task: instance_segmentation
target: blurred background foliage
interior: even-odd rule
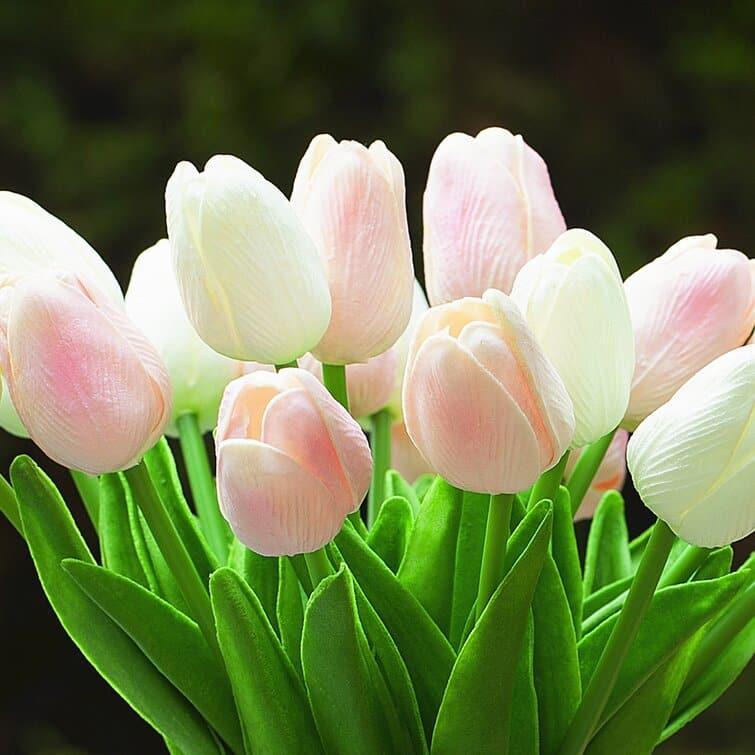
[[[421,259],[421,197],[431,155],[444,134],[500,124],[523,135],[546,159],[568,225],[589,227],[610,245],[626,275],[686,234],[715,232],[721,244],[751,255],[755,231],[755,3],[749,0],[718,3],[490,2],[486,0],[390,0],[382,2],[262,0],[198,2],[5,0],[0,7],[0,186],[29,195],[80,232],[103,255],[125,287],[135,255],[165,233],[163,190],[177,160],[202,164],[217,151],[240,155],[288,193],[299,158],[313,134],[324,131],[365,142],[381,137],[404,163],[415,257]],[[41,593],[25,550],[9,527],[0,523],[0,636],[3,652],[0,680],[0,753],[96,753],[161,752],[159,741],[79,657],[55,621]],[[752,753],[751,703],[755,680],[750,670],[716,707],[661,750],[666,753]],[[6,471],[13,455],[33,448],[4,435],[0,439],[0,467]]]

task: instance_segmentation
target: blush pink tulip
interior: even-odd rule
[[[433,470],[409,437],[403,422],[397,422],[392,425],[391,432],[391,467],[399,472],[405,480],[412,484],[423,474],[432,473]]]
[[[683,238],[662,255],[633,274],[624,282],[635,338],[636,365],[629,404],[624,424],[632,430],[647,416],[670,399],[677,389],[702,368],[719,356],[744,344],[755,325],[755,262],[736,250],[716,249],[717,239],[713,234]]]
[[[404,419],[409,436],[431,466],[452,484],[466,490],[487,493],[514,493],[529,487],[542,472],[555,465],[569,445],[574,432],[574,409],[563,382],[551,365],[511,299],[497,290],[488,290],[481,299],[467,298],[430,309],[420,321],[408,360],[403,391]]]
[[[350,413],[357,418],[366,418],[384,408],[389,402],[397,377],[399,358],[396,348],[393,347],[384,353],[370,359],[366,363],[346,365],[346,374]],[[309,353],[299,360],[300,366],[322,381],[322,364]]]
[[[156,350],[127,317],[122,306],[114,305],[106,295],[74,275],[39,275],[22,276],[0,287],[0,361],[13,403],[30,436],[50,458],[65,466],[92,474],[124,470],[138,463],[142,455],[159,439],[171,413],[171,393],[168,373]]]
[[[369,447],[360,426],[330,395],[314,376],[302,369],[286,368],[276,374],[260,371],[239,378],[228,385],[221,405],[216,438],[218,491],[221,510],[239,540],[257,553],[270,556],[311,552],[323,546],[338,533],[347,514],[357,510],[369,486],[372,466]]]
[[[592,483],[582,502],[575,516],[575,520],[589,519],[593,516],[601,499],[605,493],[611,490],[621,490],[625,481],[627,469],[626,458],[626,450],[628,439],[628,434],[626,430],[618,429],[596,473]],[[566,476],[568,480],[583,449],[574,449],[569,456],[566,468]]]
[[[510,293],[517,272],[528,260],[544,251],[567,228],[554,195],[546,163],[521,137],[501,128],[487,128],[474,137],[463,133],[452,133],[440,143],[431,162],[423,204],[424,228],[423,250],[428,297],[433,306],[468,296],[480,297],[489,287]]]
[[[299,166],[290,200],[316,244],[326,264],[332,304],[331,324],[312,354],[324,363],[343,364],[363,362],[388,350],[402,334],[409,320],[412,304],[414,275],[405,205],[404,173],[398,159],[379,140],[367,148],[354,141],[336,142],[330,135],[319,135],[313,139]]]

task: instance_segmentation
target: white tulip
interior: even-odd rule
[[[179,416],[186,413],[196,413],[202,432],[214,429],[223,392],[229,382],[242,374],[243,367],[241,363],[218,354],[200,339],[187,317],[180,296],[172,265],[169,241],[164,239],[139,255],[135,263],[126,296],[126,307],[128,315],[155,347],[166,365],[173,391],[173,409],[167,433],[177,435],[175,423]]]
[[[236,157],[219,155],[210,159],[201,173],[189,162],[179,163],[165,188],[167,224],[177,281],[188,316],[202,339],[215,350],[234,359],[272,364],[288,363],[315,347],[328,327],[331,313],[330,297],[324,264],[316,248],[284,195],[258,172]]]
[[[589,231],[572,229],[562,234],[545,253],[534,258],[521,269],[514,283],[512,295],[546,354],[562,378],[574,405],[576,429],[572,447],[577,448],[593,442],[615,428],[621,421],[627,408],[634,369],[634,342],[630,316],[618,266],[608,247]]]
[[[755,345],[747,345],[722,355],[702,369],[680,388],[668,402],[649,415],[639,426],[629,441],[627,459],[634,484],[645,504],[681,538],[691,544],[704,547],[719,547],[741,539],[755,530],[755,368]]]

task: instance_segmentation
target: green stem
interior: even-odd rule
[[[676,537],[665,522],[657,520],[631,586],[626,600],[590,679],[579,706],[566,734],[564,741],[559,751],[560,755],[581,755],[585,750],[599,721],[617,679],[623,663],[639,630],[642,621],[651,601]]]
[[[511,514],[514,494],[496,494],[490,496],[490,503],[486,528],[476,606],[476,619],[478,619],[501,581],[507,543],[509,535]]]
[[[543,473],[536,482],[531,491],[528,506],[531,507],[541,500],[546,499],[553,501],[563,478],[564,471],[569,457],[569,451],[567,450],[560,459],[555,466]]]
[[[165,509],[149,474],[146,464],[143,460],[136,466],[126,470],[125,474],[132,492],[134,501],[140,509],[165,559],[179,586],[193,617],[197,622],[210,647],[219,653],[212,610],[207,586],[202,581],[181,538]]]
[[[218,504],[216,487],[203,436],[199,427],[197,415],[192,412],[178,416],[177,423],[181,449],[187,472],[192,496],[197,512],[201,529],[207,540],[209,545],[221,564],[226,564],[231,538],[231,532],[228,524],[221,514]]]
[[[599,468],[616,432],[616,428],[598,440],[584,448],[566,485],[571,497],[572,515],[576,514]]]
[[[75,485],[96,532],[98,531],[99,525],[99,478],[76,470],[70,470],[71,475]]]
[[[276,372],[280,372],[282,369],[289,368],[297,368],[298,364],[296,360],[292,360],[292,361],[278,365],[276,363],[275,368]]]
[[[303,554],[305,559],[312,583],[313,591],[321,581],[332,574],[333,570],[329,559],[323,547],[315,551]]]
[[[349,412],[349,404],[347,388],[346,371],[345,365],[333,365],[324,363],[322,366],[323,382],[325,386],[334,398]]]
[[[391,463],[391,428],[392,418],[390,412],[384,408],[371,416],[371,436],[373,460],[373,465],[371,483],[369,493],[367,515],[368,527],[372,526],[377,516],[385,498],[385,483],[386,475]]]

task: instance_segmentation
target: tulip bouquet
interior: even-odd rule
[[[98,539],[92,553],[53,483],[30,457],[18,457],[0,483],[0,509],[27,544],[43,589],[66,632],[101,675],[177,753],[476,753],[647,753],[713,703],[736,678],[755,652],[755,571],[752,557],[732,572],[732,543],[755,530],[755,346],[755,263],[737,251],[717,250],[715,236],[687,237],[624,282],[610,249],[587,230],[566,229],[544,161],[521,137],[495,127],[476,135],[453,134],[442,142],[432,160],[424,200],[424,258],[429,304],[414,277],[401,164],[381,141],[369,146],[316,136],[301,161],[290,200],[255,170],[234,156],[215,156],[201,170],[179,163],[166,188],[167,238],[138,256],[125,300],[109,268],[80,236],[27,198],[0,193],[0,425],[29,437],[52,459],[70,469]],[[643,503],[659,518],[649,530],[630,541],[619,491],[628,467]],[[184,491],[166,435],[177,437],[189,485]],[[578,551],[574,519],[592,519],[584,557]],[[214,431],[215,473],[204,441]]]

